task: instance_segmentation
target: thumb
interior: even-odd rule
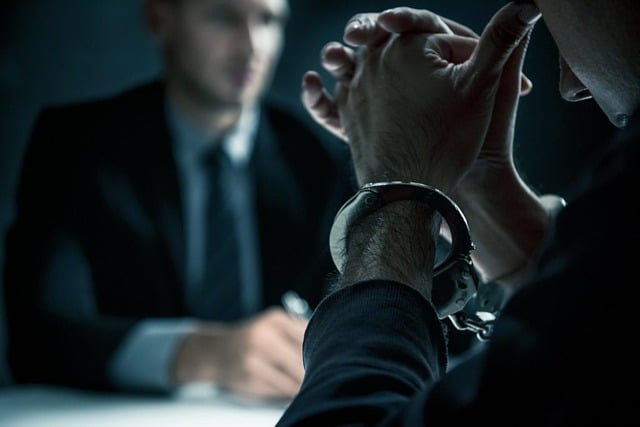
[[[501,74],[504,67],[514,51],[529,32],[540,17],[540,12],[534,4],[520,4],[510,3],[497,12],[485,28],[470,61],[481,79],[491,79]]]

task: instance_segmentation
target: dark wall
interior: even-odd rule
[[[106,94],[151,75],[157,69],[157,60],[153,47],[141,26],[138,0],[17,0],[4,2],[0,25],[0,235],[2,242],[0,249],[0,266],[4,259],[4,236],[13,215],[13,197],[26,140],[37,111],[45,105],[70,101],[75,99]],[[3,365],[5,329],[3,321],[2,296],[0,291],[0,384],[9,380]]]
[[[585,139],[606,137],[614,129],[593,102],[569,103],[562,100],[558,93],[558,54],[555,45],[544,24],[542,20],[536,26],[528,52],[525,72],[534,82],[534,91],[522,100],[520,108],[520,117],[516,131],[516,156],[519,167],[540,192],[564,192],[580,167],[588,150],[580,149]],[[319,0],[307,1],[293,0],[294,12],[299,11],[301,19],[293,20],[289,28],[288,46],[289,52],[283,59],[278,80],[274,83],[276,89],[297,99],[301,75],[308,68],[318,68],[319,58],[318,52],[328,40],[341,40],[343,26],[353,14],[364,11],[373,12],[401,5],[419,8],[427,6],[437,13],[457,20],[480,32],[495,11],[506,2],[499,0],[394,0]]]
[[[104,95],[151,77],[157,73],[159,66],[157,54],[141,23],[139,0],[32,0],[6,1],[0,20],[0,236],[2,240],[13,215],[13,196],[24,148],[35,114],[45,105]],[[534,91],[522,101],[516,140],[516,156],[519,167],[539,191],[563,193],[583,161],[586,150],[579,149],[584,139],[605,137],[612,129],[593,103],[567,104],[557,94],[557,52],[544,24],[539,23],[534,33],[525,70],[534,83]],[[435,11],[465,23],[479,32],[496,7],[504,3],[498,0],[433,0],[427,1],[349,0],[291,0],[292,19],[288,29],[285,53],[272,88],[273,93],[288,100],[293,108],[301,108],[298,99],[301,76],[305,70],[319,68],[319,52],[324,43],[331,40],[340,40],[344,24],[355,12],[368,11],[374,12],[401,5],[421,7],[427,4]],[[0,291],[0,384],[9,380],[2,362],[4,339],[2,296]],[[0,245],[0,266],[4,258],[4,245]]]

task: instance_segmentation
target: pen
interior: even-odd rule
[[[288,291],[283,294],[281,299],[283,307],[287,313],[293,317],[300,318],[307,320],[311,317],[312,312],[307,302],[302,298],[294,291]]]

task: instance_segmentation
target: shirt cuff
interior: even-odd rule
[[[120,389],[134,391],[171,391],[174,387],[170,374],[170,368],[178,345],[187,334],[195,330],[196,319],[149,319],[141,322],[131,331],[117,350],[110,363],[109,370],[109,376],[113,384]]]

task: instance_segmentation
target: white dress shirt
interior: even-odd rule
[[[211,143],[196,125],[167,102],[166,113],[170,132],[173,138],[173,149],[182,195],[185,238],[185,299],[188,307],[198,286],[202,286],[205,266],[205,247],[206,211],[208,188],[207,176],[200,160],[205,152],[211,149]],[[141,322],[133,329],[115,354],[110,367],[110,378],[118,388],[133,390],[170,390],[173,386],[169,373],[177,347],[183,338],[195,328],[196,318],[177,318],[173,319],[148,319]],[[223,139],[223,148],[234,166],[234,187],[231,192],[237,219],[237,232],[241,250],[240,265],[243,290],[243,305],[249,313],[257,311],[261,304],[258,243],[253,192],[253,182],[250,178],[248,166],[253,150],[259,114],[256,108],[248,108],[243,111],[237,126]]]

